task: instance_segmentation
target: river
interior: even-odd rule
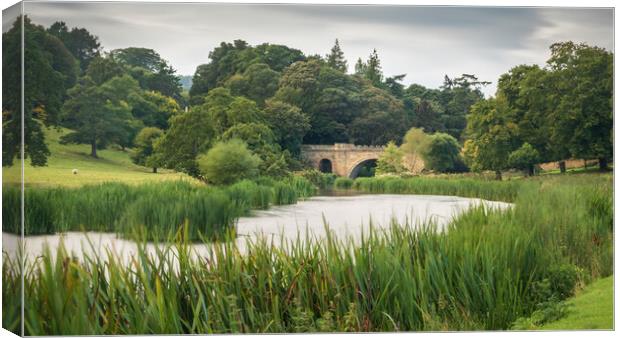
[[[297,240],[299,233],[302,239],[306,237],[306,231],[319,240],[326,236],[325,221],[333,234],[340,239],[350,238],[358,241],[363,233],[367,233],[371,223],[374,229],[388,228],[393,220],[401,224],[410,224],[414,226],[430,221],[435,222],[440,229],[454,217],[471,207],[482,203],[491,208],[507,208],[511,204],[502,202],[494,202],[477,199],[447,196],[413,195],[376,195],[334,196],[318,196],[290,205],[272,207],[268,210],[254,211],[251,217],[241,217],[237,223],[237,244],[241,252],[245,252],[247,240],[255,240],[260,236],[272,240],[273,245],[280,245],[286,241]],[[119,238],[114,233],[80,232],[69,232],[55,235],[26,236],[27,253],[30,258],[42,255],[44,246],[49,247],[54,254],[60,243],[64,241],[65,249],[80,258],[85,252],[91,254],[94,250],[99,255],[105,255],[106,250],[110,249],[121,257],[128,258],[137,252],[136,242]],[[2,241],[3,251],[12,254],[16,253],[18,236],[3,232]],[[198,243],[192,245],[196,255],[206,255],[210,249],[208,244]],[[148,244],[147,249],[153,253],[156,249],[155,244]]]

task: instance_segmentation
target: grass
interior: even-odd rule
[[[197,240],[204,236],[211,238],[221,236],[231,229],[238,217],[249,214],[250,210],[267,208],[271,205],[294,204],[298,199],[312,196],[316,190],[308,181],[301,177],[293,177],[278,181],[267,179],[261,179],[256,182],[247,180],[225,187],[217,187],[191,184],[185,181],[150,183],[131,185],[125,183],[111,182],[94,185],[85,185],[77,188],[57,187],[30,187],[25,190],[25,235],[32,235],[81,230],[92,231],[115,232],[132,237],[137,232],[143,232],[149,240],[166,238],[176,232],[183,224],[187,224],[190,239]],[[3,231],[20,233],[20,190],[16,187],[4,187],[3,192]]]
[[[151,169],[139,166],[132,163],[129,157],[129,150],[123,150],[112,148],[98,151],[99,158],[91,158],[90,153],[90,145],[63,145],[59,143],[60,137],[68,131],[65,129],[45,128],[45,138],[51,153],[46,167],[32,167],[27,158],[25,169],[25,184],[29,186],[59,186],[76,187],[88,184],[93,184],[111,181],[135,184],[151,182],[186,180],[192,182],[197,182],[187,175],[170,170],[160,169],[157,174],[152,174]],[[14,165],[10,167],[3,168],[3,185],[16,185],[20,183],[20,165]],[[78,174],[74,175],[71,170],[78,169]]]
[[[573,289],[577,280],[569,279],[559,291],[547,281],[563,280],[564,271],[580,271],[582,282],[612,275],[613,268],[613,213],[611,176],[573,176],[517,181],[506,186],[499,182],[493,186],[469,184],[470,192],[458,187],[460,180],[450,181],[456,188],[439,181],[434,189],[430,183],[384,183],[383,190],[404,191],[404,187],[449,193],[455,191],[469,195],[503,197],[516,203],[508,210],[488,210],[481,206],[465,212],[449,224],[447,231],[437,231],[432,223],[415,230],[410,224],[395,224],[386,231],[373,231],[359,243],[330,237],[324,240],[293,241],[280,248],[262,240],[248,243],[248,255],[241,254],[234,241],[217,242],[206,256],[191,258],[187,228],[181,228],[176,237],[176,244],[160,250],[153,256],[141,250],[130,265],[123,265],[118,257],[87,257],[79,261],[60,249],[54,261],[49,253],[27,263],[25,269],[26,335],[89,334],[168,334],[253,332],[374,331],[502,330],[510,328],[515,319],[530,315],[539,304]],[[18,259],[5,256],[3,269],[3,308],[3,325],[14,332],[19,321],[13,300],[18,299],[20,270]]]
[[[576,296],[566,301],[568,307],[566,317],[554,322],[550,322],[539,328],[541,330],[596,330],[601,329],[610,330],[614,328],[613,303],[614,298],[613,293],[613,276],[609,276],[598,280],[589,285]]]

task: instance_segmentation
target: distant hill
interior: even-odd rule
[[[193,76],[191,75],[183,75],[181,76],[180,76],[182,88],[185,90],[189,91],[190,87],[191,88],[193,81],[192,83]]]

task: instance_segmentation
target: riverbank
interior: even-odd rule
[[[539,304],[552,298],[567,297],[577,284],[611,275],[613,268],[613,231],[612,176],[576,176],[525,180],[515,199],[515,206],[506,212],[474,208],[462,214],[447,225],[447,231],[439,232],[431,225],[415,228],[394,222],[386,231],[371,233],[357,244],[346,240],[326,239],[292,242],[285,251],[263,240],[248,245],[248,254],[242,254],[234,241],[224,241],[221,246],[213,246],[208,257],[192,259],[183,236],[176,238],[177,263],[166,257],[169,250],[160,250],[154,258],[141,249],[130,268],[113,260],[104,265],[100,257],[78,262],[61,250],[56,254],[62,258],[54,261],[48,253],[40,257],[40,264],[28,263],[26,278],[26,308],[27,334],[151,334],[259,332],[497,330],[509,329],[517,318],[529,316]],[[10,328],[19,312],[9,300],[18,298],[21,280],[16,262],[5,258],[3,269],[3,321]],[[173,269],[173,264],[180,264],[181,269]]]

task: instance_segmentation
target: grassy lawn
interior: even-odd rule
[[[614,320],[613,313],[613,302],[614,298],[613,289],[613,275],[596,281],[588,286],[577,295],[566,302],[569,306],[567,316],[557,321],[546,324],[539,329],[543,330],[568,330],[613,329]]]
[[[46,139],[51,155],[48,159],[48,165],[44,167],[33,167],[29,165],[29,159],[26,160],[25,174],[26,176],[25,183],[30,186],[53,186],[57,185],[68,186],[81,186],[85,184],[99,183],[107,181],[117,181],[132,184],[136,184],[150,181],[185,180],[195,180],[186,175],[169,170],[160,169],[157,174],[153,174],[150,169],[133,164],[129,158],[130,150],[123,151],[117,148],[111,148],[98,151],[99,158],[91,158],[90,153],[90,146],[85,144],[77,145],[63,145],[59,143],[60,137],[68,131],[51,128],[47,128],[46,133]],[[16,165],[3,169],[2,175],[4,184],[18,184],[20,180],[20,169],[16,162]],[[74,175],[71,170],[78,169],[78,174]]]

